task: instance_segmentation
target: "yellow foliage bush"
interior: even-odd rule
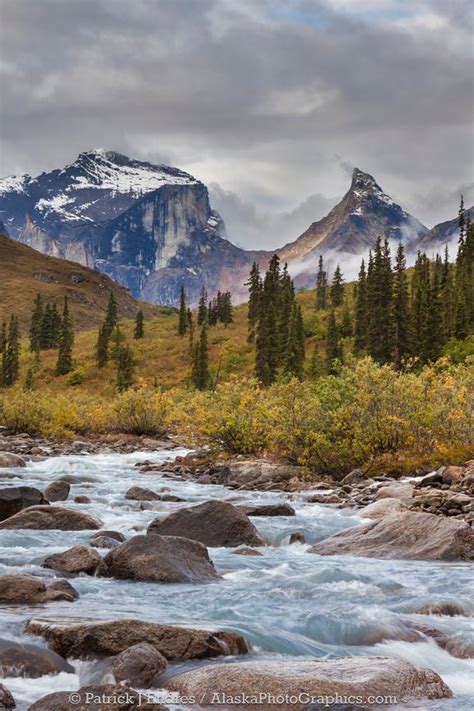
[[[160,391],[147,388],[141,388],[137,390],[129,390],[117,396],[114,401],[112,409],[110,422],[112,429],[120,432],[139,435],[155,435],[162,434],[165,430],[167,412],[171,403],[170,398]]]

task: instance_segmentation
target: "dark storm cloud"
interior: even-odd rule
[[[457,192],[472,183],[472,110],[470,2],[425,0],[411,3],[393,0],[95,0],[0,0],[2,71],[1,86],[2,120],[1,173],[36,172],[69,163],[79,151],[100,145],[141,158],[169,162],[187,170],[208,183],[218,183],[212,193],[228,222],[230,238],[253,246],[261,233],[266,245],[274,232],[277,243],[288,232],[288,240],[327,211],[329,201],[347,190],[346,167],[355,165],[374,174],[384,188],[429,225],[456,212]],[[294,232],[287,217],[293,212]],[[272,221],[272,230],[261,230]]]

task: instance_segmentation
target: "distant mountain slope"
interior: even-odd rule
[[[45,300],[54,301],[61,307],[65,295],[69,297],[70,309],[77,329],[88,329],[97,325],[103,321],[110,292],[114,292],[118,303],[119,313],[122,318],[132,318],[140,308],[149,317],[165,312],[164,308],[141,303],[132,298],[125,288],[117,284],[105,275],[72,262],[44,255],[5,236],[0,234],[0,322],[8,319],[12,312],[18,316],[24,333],[29,328],[32,304],[37,293],[41,293]]]
[[[383,191],[372,176],[356,168],[353,172],[350,188],[341,200],[326,217],[312,224],[297,240],[286,245],[278,252],[282,260],[290,262],[313,259],[313,264],[320,254],[339,252],[351,255],[363,254],[373,247],[378,236],[386,237],[392,240],[407,242],[428,234],[429,230],[416,219],[406,212]]]
[[[429,253],[443,250],[446,244],[451,251],[451,257],[454,257],[457,249],[457,242],[459,238],[459,224],[457,216],[454,219],[437,224],[428,233],[418,240],[415,241],[410,245],[413,250],[417,249],[426,251]],[[466,210],[466,219],[468,218],[474,223],[474,206]]]

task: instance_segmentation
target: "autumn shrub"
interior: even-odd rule
[[[110,423],[113,429],[120,432],[139,435],[160,435],[165,431],[166,418],[170,404],[169,396],[165,396],[161,391],[148,388],[141,388],[137,390],[129,390],[117,396],[114,401],[111,413]]]
[[[192,442],[198,444],[209,444],[233,453],[249,454],[262,452],[267,447],[269,431],[267,423],[266,400],[270,391],[261,389],[254,380],[243,380],[235,378],[220,385],[212,392],[189,392],[176,399],[171,418],[176,427]]]
[[[42,432],[43,428],[50,418],[50,409],[48,400],[41,394],[37,392],[25,391],[16,389],[8,391],[4,390],[0,395],[0,423],[14,433],[28,432],[34,434],[38,434]]]

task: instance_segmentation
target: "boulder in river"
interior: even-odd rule
[[[97,572],[100,576],[140,581],[146,581],[163,583],[206,582],[219,577],[210,558],[206,547],[196,541],[181,537],[173,536],[150,536],[138,535],[110,550],[102,560]]]
[[[0,452],[0,468],[6,468],[10,467],[15,468],[22,467],[26,467],[26,463],[24,459],[20,456],[16,454],[8,452]]]
[[[14,486],[0,489],[0,521],[7,519],[25,508],[37,505],[48,505],[48,501],[44,497],[42,492],[36,488],[28,486]]]
[[[116,540],[118,542],[125,542],[126,538],[124,534],[116,531],[110,530],[99,530],[91,536],[90,540],[92,540],[101,537],[105,537]]]
[[[133,486],[129,488],[125,495],[125,499],[131,500],[144,501],[156,501],[161,499],[161,496],[155,492],[149,489],[138,486]]]
[[[46,675],[58,674],[61,672],[74,673],[74,668],[65,660],[53,651],[28,643],[24,644],[5,639],[0,639],[0,673],[2,677],[16,677],[37,678]]]
[[[68,498],[70,491],[70,485],[68,482],[61,479],[57,479],[49,484],[47,488],[45,489],[44,494],[47,500],[51,502],[64,501]]]
[[[91,546],[98,548],[113,549],[121,544],[115,539],[110,537],[104,536],[98,536],[91,539]]]
[[[262,553],[253,548],[245,547],[241,547],[231,552],[236,555],[247,556],[262,556]]]
[[[41,505],[30,507],[17,513],[4,521],[0,523],[0,529],[24,529],[47,530],[94,530],[98,529],[102,526],[102,522],[98,519],[87,514],[70,509],[57,506]]]
[[[13,697],[11,693],[4,685],[0,683],[0,709],[12,709],[16,708],[16,704]]]
[[[383,486],[378,489],[376,496],[377,500],[385,498],[393,498],[408,502],[413,496],[414,486],[411,482],[396,482]]]
[[[397,498],[388,497],[386,498],[382,498],[369,504],[361,509],[358,513],[365,518],[373,518],[375,519],[382,518],[389,515],[403,511],[407,511],[408,509],[407,505],[401,500]]]
[[[93,575],[95,571],[102,559],[98,552],[94,548],[84,545],[77,545],[65,551],[48,556],[44,561],[42,566],[56,570],[64,574],[75,574],[84,573]]]
[[[72,657],[85,659],[89,658],[114,656],[137,644],[148,643],[169,661],[212,658],[223,655],[234,655],[245,654],[250,650],[247,642],[240,634],[229,631],[211,631],[159,624],[133,619],[123,619],[101,623],[52,624],[39,620],[29,620],[24,628],[27,634],[42,636],[48,642],[49,648],[64,658]]]
[[[295,516],[295,509],[288,503],[259,504],[248,504],[240,505],[237,507],[248,516]]]
[[[43,697],[30,706],[28,711],[168,711],[159,704],[148,703],[134,690],[118,684],[107,684],[105,685],[93,685],[82,687],[77,691],[66,691],[54,692]]]
[[[414,614],[424,615],[447,616],[453,617],[456,616],[463,616],[470,617],[474,616],[474,610],[469,608],[458,601],[452,600],[448,600],[446,601],[439,601],[425,604],[420,607],[416,607],[412,610],[409,611]]]
[[[342,554],[387,559],[430,560],[474,560],[474,532],[466,522],[457,519],[440,517],[433,514],[417,513],[408,511],[393,514],[365,525],[344,530],[313,545],[307,552],[323,555],[337,555]]]
[[[341,696],[361,697],[362,703],[368,703],[368,696],[383,696],[395,698],[393,704],[452,697],[452,692],[437,673],[427,669],[416,667],[402,660],[380,657],[347,657],[327,660],[300,660],[296,658],[285,660],[258,661],[237,663],[217,664],[197,668],[173,677],[164,683],[164,687],[181,695],[198,697],[202,706],[213,703],[218,694],[230,697],[257,696],[263,693],[275,697],[282,697],[281,703],[272,704],[272,708],[299,711],[310,703],[310,697]],[[287,695],[296,697],[296,703],[284,703]],[[245,703],[233,705],[233,708],[247,708]]]
[[[35,576],[19,574],[7,575],[0,576],[0,602],[8,604],[40,604],[55,600],[59,600],[72,601],[74,598],[69,591],[48,585],[43,579]]]
[[[153,681],[168,665],[166,658],[153,646],[145,641],[131,646],[113,658],[110,667],[116,682],[126,682],[131,685],[141,688],[148,688],[153,685]]]
[[[265,545],[265,541],[260,535],[245,513],[229,503],[223,501],[211,500],[195,506],[180,509],[163,518],[158,518],[151,522],[148,528],[148,534],[167,536],[184,536],[210,547],[235,547],[241,545],[260,546]]]

